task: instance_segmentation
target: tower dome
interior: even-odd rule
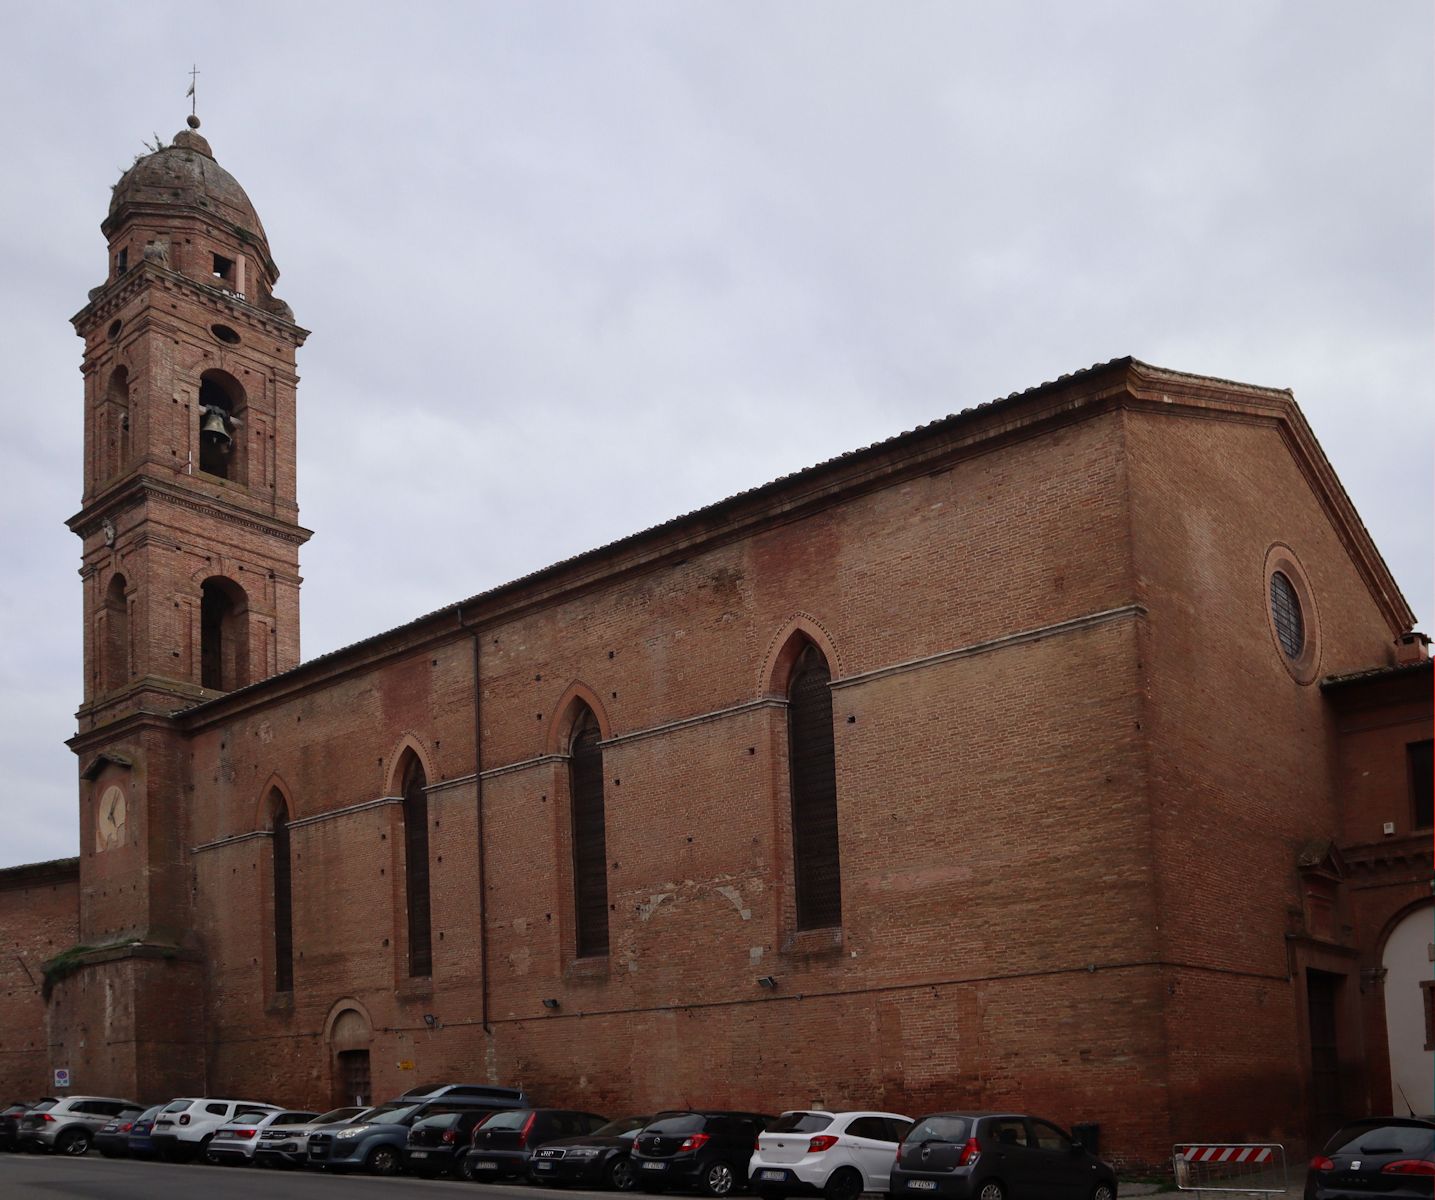
[[[171,144],[140,158],[122,176],[113,190],[106,226],[116,223],[127,209],[135,207],[179,207],[195,209],[218,218],[267,245],[267,239],[256,210],[238,181],[216,161],[208,141],[194,129],[186,129],[176,134]]]

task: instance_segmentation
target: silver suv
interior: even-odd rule
[[[51,1151],[78,1156],[88,1152],[97,1132],[112,1120],[122,1115],[136,1116],[144,1107],[133,1102],[109,1097],[68,1096],[59,1099],[42,1101],[23,1115],[19,1123],[18,1138],[21,1147]]]

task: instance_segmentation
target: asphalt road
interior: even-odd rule
[[[84,1200],[242,1200],[259,1197],[263,1200],[405,1200],[427,1196],[434,1200],[457,1196],[488,1200],[614,1200],[615,1194],[564,1189],[560,1191],[519,1184],[487,1184],[397,1177],[381,1179],[360,1175],[335,1175],[309,1170],[290,1171],[155,1163],[105,1158],[92,1153],[81,1158],[26,1154],[0,1153],[0,1196],[7,1200],[56,1200],[63,1197]]]

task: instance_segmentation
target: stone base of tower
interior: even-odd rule
[[[138,944],[92,951],[51,988],[46,1015],[51,1068],[70,1070],[70,1093],[113,1096],[150,1104],[179,1095],[206,1095],[207,1061],[205,1037],[206,990],[203,959],[196,953],[162,945]]]

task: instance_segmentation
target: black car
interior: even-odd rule
[[[638,1187],[647,1192],[659,1192],[680,1187],[695,1187],[709,1196],[725,1196],[748,1185],[748,1167],[758,1135],[774,1118],[769,1115],[717,1110],[713,1111],[672,1111],[659,1113],[634,1137],[631,1164]]]
[[[1382,1117],[1353,1121],[1342,1127],[1310,1161],[1304,1192],[1306,1200],[1372,1200],[1430,1200],[1435,1189],[1435,1119]]]
[[[556,1139],[587,1135],[606,1124],[609,1118],[594,1114],[570,1110],[523,1108],[493,1113],[474,1129],[469,1150],[461,1166],[463,1177],[475,1181],[490,1181],[507,1177],[527,1177],[529,1158],[537,1148]]]
[[[890,1178],[890,1196],[950,1196],[962,1200],[993,1200],[1034,1195],[1070,1196],[1084,1200],[1116,1200],[1117,1182],[1114,1171],[1058,1127],[1046,1121],[1022,1114],[950,1112],[927,1115],[915,1123],[899,1147]]]
[[[123,1113],[103,1126],[94,1136],[94,1146],[104,1157],[111,1158],[128,1156],[130,1137],[136,1123],[142,1120],[153,1121],[163,1106],[155,1106],[140,1113],[131,1112]]]
[[[0,1149],[15,1151],[19,1149],[18,1130],[20,1117],[38,1101],[22,1102],[16,1101],[0,1109]],[[45,1098],[52,1102],[54,1098]]]
[[[529,1161],[529,1177],[532,1182],[549,1185],[580,1184],[589,1187],[601,1186],[613,1190],[625,1191],[635,1187],[631,1158],[633,1136],[652,1120],[648,1115],[614,1119],[587,1135],[559,1139],[547,1143],[533,1153]]]
[[[423,1118],[411,1126],[403,1153],[405,1167],[409,1173],[425,1177],[461,1174],[461,1168],[474,1128],[494,1111],[488,1108],[443,1113]]]

